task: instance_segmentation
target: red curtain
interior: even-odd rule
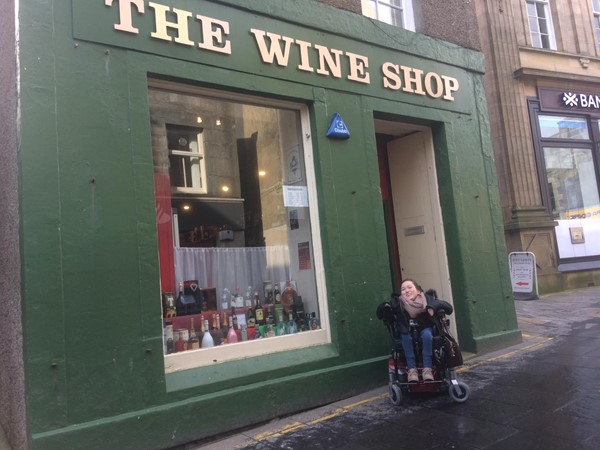
[[[158,241],[161,290],[164,292],[176,292],[176,282],[174,272],[173,230],[171,208],[171,193],[170,178],[168,173],[155,173],[154,176],[156,199],[156,214],[158,233]]]

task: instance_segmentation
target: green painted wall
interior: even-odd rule
[[[468,351],[485,351],[519,339],[510,288],[481,75],[483,64],[481,54],[380,24],[310,1],[176,1],[177,6],[232,23],[232,56],[179,48],[149,38],[150,25],[140,20],[140,36],[120,35],[112,29],[117,3],[110,9],[102,1],[31,1],[20,4],[20,139],[21,231],[27,424],[31,449],[163,448],[338,399],[386,382],[387,335],[374,316],[375,308],[391,291],[387,253],[373,125],[373,113],[399,118],[413,117],[432,124],[454,299],[463,348]],[[303,102],[310,106],[332,338],[330,345],[188,371],[164,377],[147,78],[149,74]],[[261,63],[247,30],[253,26],[370,56],[372,83],[368,85],[297,72],[292,62],[287,69]],[[377,67],[388,60],[456,76],[462,88],[453,103],[382,89]],[[340,111],[353,136],[347,141],[334,141],[324,138],[332,113]]]

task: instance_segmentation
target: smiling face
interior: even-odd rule
[[[408,300],[413,300],[418,296],[419,292],[419,291],[415,284],[412,280],[405,280],[401,285],[401,295],[403,299]]]

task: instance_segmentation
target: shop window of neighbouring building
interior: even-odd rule
[[[542,178],[547,188],[545,194],[547,205],[557,224],[555,232],[559,258],[562,263],[571,261],[597,259],[600,255],[600,194],[598,188],[595,147],[600,133],[591,129],[590,124],[597,126],[597,121],[585,117],[544,114],[536,114],[535,128],[539,137],[538,150],[538,157],[541,161]]]
[[[307,107],[303,105],[230,94],[226,92],[199,89],[174,83],[150,80],[149,95],[153,152],[166,372],[171,372],[205,365],[329,342],[314,178]]]
[[[593,16],[594,26],[596,34],[597,43],[600,45],[600,0],[592,0],[592,4]]]
[[[362,11],[364,16],[370,17],[392,25],[412,31],[415,31],[414,17],[412,0],[362,0]]]
[[[526,8],[530,32],[532,47],[556,50],[556,44],[549,0],[526,0]]]

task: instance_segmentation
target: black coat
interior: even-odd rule
[[[431,324],[432,327],[435,326],[439,327],[439,321],[440,315],[450,315],[453,311],[453,307],[448,302],[436,298],[432,295],[425,293],[426,304],[426,316]],[[409,316],[403,306],[403,302],[399,296],[393,293],[390,303],[393,313],[394,311],[396,333],[404,334],[409,332]],[[428,311],[429,309],[433,309],[434,314],[431,316]]]

